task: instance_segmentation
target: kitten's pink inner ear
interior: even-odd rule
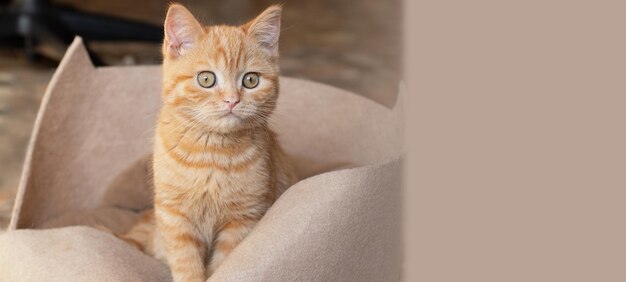
[[[170,55],[174,57],[177,57],[183,54],[195,44],[198,38],[202,34],[203,30],[201,25],[187,9],[183,5],[173,4],[168,10],[164,26],[165,35],[164,46],[165,51]]]
[[[260,44],[274,54],[277,54],[278,50],[278,44],[280,32],[281,18],[281,13],[282,7],[275,5],[269,7],[256,18],[249,23],[248,24],[248,33],[253,35]]]

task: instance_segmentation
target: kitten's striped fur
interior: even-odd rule
[[[201,26],[186,8],[175,3],[169,9],[165,24],[165,38],[163,48],[163,103],[158,119],[154,151],[154,179],[155,185],[154,210],[148,211],[140,222],[123,238],[140,249],[168,263],[175,281],[204,281],[233,249],[251,230],[278,196],[296,180],[287,163],[274,133],[268,126],[268,117],[273,112],[278,95],[278,39],[280,28],[280,6],[271,6],[255,19],[242,26]],[[202,88],[195,78],[200,71],[213,71],[218,80],[213,88]],[[260,84],[252,89],[242,88],[242,76],[249,72],[259,73]],[[229,102],[240,100],[229,115]]]

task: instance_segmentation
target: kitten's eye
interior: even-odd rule
[[[243,80],[243,86],[249,89],[255,88],[259,83],[259,77],[258,73],[248,73],[244,75]]]
[[[216,77],[214,73],[210,71],[202,71],[204,72],[200,72],[197,76],[197,81],[201,87],[206,88],[210,88],[214,86],[216,82]]]

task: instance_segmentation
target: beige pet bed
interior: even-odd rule
[[[159,106],[161,73],[159,66],[112,67],[93,68],[81,40],[77,38],[68,50],[44,96],[28,151],[9,231],[0,237],[0,281],[167,281],[171,279],[167,266],[127,245],[113,236],[91,227],[101,225],[118,232],[126,231],[138,217],[140,211],[150,206],[150,152],[156,114]],[[400,181],[399,142],[399,110],[391,110],[357,95],[321,84],[290,78],[281,78],[281,96],[272,122],[286,151],[293,160],[301,181],[294,185],[279,199],[249,236],[236,249],[208,281],[393,281],[399,278],[398,248],[400,244],[398,226]]]

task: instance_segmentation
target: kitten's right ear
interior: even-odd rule
[[[195,44],[199,37],[204,32],[202,26],[195,18],[188,9],[179,4],[172,4],[168,10],[164,25],[165,35],[163,49],[164,55],[170,56],[174,58],[181,56]]]

